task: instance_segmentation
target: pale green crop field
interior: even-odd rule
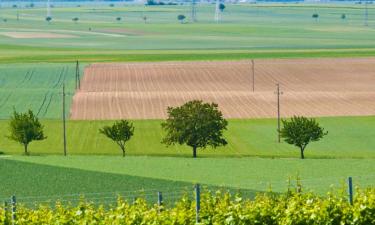
[[[214,5],[197,5],[197,23],[190,23],[190,6],[135,6],[118,4],[111,8],[107,5],[72,7],[55,6],[52,10],[53,21],[49,23],[45,22],[46,8],[0,8],[0,17],[8,22],[0,21],[0,62],[51,61],[49,62],[73,61],[77,59],[84,61],[142,61],[227,59],[285,57],[316,57],[371,56],[375,55],[375,39],[374,18],[369,17],[369,26],[364,26],[363,5],[347,4],[264,4],[228,5],[222,14],[222,22],[214,23]],[[9,37],[6,32],[26,32],[70,35],[62,38],[19,38]],[[181,25],[177,19],[179,13],[187,16],[186,23]],[[312,13],[319,13],[319,20],[312,19]],[[71,20],[75,17],[79,18],[77,24]],[[374,6],[370,5],[370,13],[375,10]],[[342,14],[346,14],[346,20],[341,19]],[[147,23],[144,23],[143,16],[147,16]],[[121,17],[122,21],[116,21],[116,17]]]

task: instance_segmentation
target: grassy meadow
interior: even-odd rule
[[[115,198],[115,193],[132,195],[136,191],[142,190],[156,200],[156,191],[163,191],[168,200],[177,191],[177,199],[185,191],[191,192],[194,183],[200,183],[204,186],[218,189],[222,188],[247,191],[246,194],[252,194],[271,190],[275,192],[282,192],[287,190],[289,178],[293,187],[296,183],[297,176],[299,177],[305,191],[312,191],[323,194],[331,190],[338,190],[344,187],[348,175],[353,177],[355,186],[366,187],[374,185],[374,159],[327,159],[323,160],[309,159],[304,160],[292,159],[230,158],[197,158],[199,159],[168,157],[136,157],[130,156],[125,158],[114,156],[36,156],[32,157],[13,156],[0,159],[0,165],[2,182],[0,183],[1,193],[0,198],[5,198],[16,192],[21,200],[26,202],[26,196],[48,196],[44,198],[76,194],[69,197],[87,193],[87,197],[93,197],[91,193],[97,193]],[[40,198],[35,197],[39,202]]]
[[[299,152],[297,148],[284,143],[277,143],[277,123],[276,119],[248,119],[246,120],[229,120],[229,126],[225,136],[229,142],[227,146],[214,149],[199,150],[198,156],[203,157],[246,157],[250,156],[267,157],[286,157],[299,158]],[[374,141],[375,130],[373,128],[375,124],[375,117],[334,117],[330,118],[319,118],[318,120],[329,133],[322,141],[309,145],[305,153],[307,158],[375,158]],[[68,153],[72,155],[122,155],[117,145],[98,132],[100,127],[113,123],[110,121],[68,121],[67,126],[67,145]],[[175,146],[167,147],[160,142],[164,134],[161,128],[161,120],[134,120],[135,132],[134,136],[127,145],[127,154],[135,156],[169,156],[192,157],[192,150],[186,146]],[[62,127],[62,122],[58,120],[41,120],[45,127],[45,133],[48,138],[43,141],[36,141],[31,143],[29,149],[32,155],[49,155],[62,154],[63,150]],[[6,154],[14,154],[19,155],[23,154],[23,146],[6,138],[0,138],[0,151]],[[8,132],[8,120],[0,120],[0,136],[5,137]]]
[[[70,4],[65,7],[58,5],[52,9],[53,20],[49,23],[45,22],[46,12],[45,8],[38,5],[34,8],[15,8],[6,7],[0,8],[0,62],[67,62],[76,60],[87,61],[150,61],[173,60],[215,60],[252,58],[317,57],[374,56],[375,31],[373,27],[374,19],[370,17],[369,26],[364,26],[363,13],[363,5],[345,4],[256,4],[236,5],[228,4],[222,15],[221,23],[214,22],[214,5],[197,5],[197,23],[190,22],[190,5],[164,6],[144,6],[117,4],[113,7],[105,4],[89,5],[82,3],[80,7]],[[16,38],[8,36],[7,32],[25,32],[63,34],[69,36],[60,38]],[[180,13],[188,17],[182,25],[176,18]],[[319,13],[319,20],[311,18],[314,13]],[[71,20],[75,17],[79,17],[78,23]],[[346,14],[346,19],[341,19],[342,14]],[[147,17],[146,24],[142,17]],[[371,4],[370,11],[375,9]],[[116,17],[122,18],[117,22]]]

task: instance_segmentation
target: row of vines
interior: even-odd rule
[[[349,204],[345,192],[339,193],[329,193],[324,197],[311,193],[302,193],[291,191],[283,194],[265,193],[258,194],[254,199],[246,199],[238,195],[232,195],[228,193],[206,191],[202,194],[199,215],[199,224],[265,224],[269,225],[305,224],[361,224],[366,225],[375,224],[375,188],[356,190],[354,204]],[[14,224],[169,224],[180,225],[196,224],[196,208],[195,201],[186,194],[172,207],[163,207],[163,205],[153,205],[146,202],[143,198],[139,198],[130,203],[119,198],[116,204],[109,206],[98,206],[82,199],[80,203],[75,205],[69,204],[62,204],[58,202],[54,206],[40,205],[35,208],[28,208],[18,204]],[[12,224],[12,216],[10,211],[0,207],[0,223],[5,224]]]

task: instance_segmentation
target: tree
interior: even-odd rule
[[[75,24],[76,23],[80,20],[79,19],[78,17],[74,17],[73,19],[72,17],[72,20]]]
[[[122,18],[121,17],[117,17],[116,19],[117,21],[121,21]]]
[[[214,103],[204,103],[199,100],[190,101],[181,106],[175,108],[171,107],[168,108],[168,117],[166,121],[162,123],[162,127],[167,133],[162,142],[168,146],[176,144],[185,144],[193,148],[193,157],[197,158],[197,148],[206,148],[208,145],[214,148],[226,145],[227,141],[223,137],[223,131],[227,129],[228,122],[223,118],[222,114],[218,109],[218,105]]]
[[[145,24],[147,23],[147,18],[148,20],[147,16],[143,16],[142,19],[143,19]]]
[[[318,141],[329,133],[324,131],[324,130],[314,119],[310,119],[303,117],[293,116],[290,121],[282,120],[283,126],[280,132],[281,137],[289,144],[295,145],[300,148],[301,159],[304,159],[304,151],[307,145],[311,142]]]
[[[101,129],[98,131],[114,141],[121,149],[123,153],[123,157],[125,157],[125,146],[126,142],[130,140],[130,139],[134,134],[134,128],[133,124],[126,120],[121,120],[116,122],[111,126],[105,126]]]
[[[182,24],[183,23],[185,18],[186,18],[185,15],[178,15],[177,18],[180,22]]]
[[[24,151],[25,155],[28,155],[28,147],[29,143],[33,141],[37,141],[46,139],[43,132],[43,125],[39,122],[38,118],[37,118],[30,109],[27,113],[17,113],[14,109],[13,115],[10,120],[10,135],[8,138],[17,142],[21,143],[24,147]]]
[[[346,18],[346,14],[342,14],[341,17],[341,19],[345,20]]]
[[[47,16],[45,20],[49,23],[52,19],[52,17],[48,16],[48,18]]]
[[[313,18],[317,21],[319,17],[319,14],[315,13],[312,15],[312,19]]]
[[[226,7],[223,3],[220,3],[219,6],[220,11],[223,12]]]

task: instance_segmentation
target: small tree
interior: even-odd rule
[[[128,121],[124,120],[121,120],[116,122],[111,126],[105,126],[101,129],[98,131],[114,141],[121,148],[123,155],[124,158],[125,156],[125,146],[126,142],[130,140],[130,139],[134,134],[134,128],[133,124]]]
[[[48,18],[47,16],[45,20],[49,23],[51,20],[52,22],[52,17],[48,16]]]
[[[17,142],[18,142],[24,146],[24,151],[25,155],[28,155],[28,146],[30,142],[34,141],[42,140],[46,139],[43,132],[43,125],[39,122],[38,118],[37,118],[30,109],[27,113],[17,113],[14,109],[13,115],[10,120],[10,135],[8,138]]]
[[[220,11],[223,12],[226,7],[223,3],[220,3],[219,6]]]
[[[185,15],[178,15],[177,18],[180,22],[182,24],[183,23],[185,18],[186,18]]]
[[[117,17],[116,20],[117,21],[121,21],[123,19],[121,17]]]
[[[204,103],[198,100],[190,101],[179,107],[168,107],[168,117],[166,121],[162,123],[162,128],[167,132],[166,137],[161,141],[168,146],[176,144],[185,144],[193,148],[193,157],[197,158],[197,148],[206,148],[208,145],[214,148],[226,145],[227,141],[223,137],[223,132],[226,128],[228,123],[223,117],[221,112],[218,109],[218,105],[214,103]]]
[[[307,145],[311,142],[318,141],[329,133],[324,131],[324,129],[313,119],[309,119],[305,117],[300,117],[294,116],[290,121],[282,120],[283,126],[280,132],[281,137],[288,143],[296,146],[300,148],[301,159],[304,159],[304,151]]]
[[[341,17],[342,20],[345,20],[346,18],[346,14],[342,14]]]
[[[319,14],[315,13],[312,15],[312,19],[313,18],[317,21],[319,17]]]
[[[74,17],[73,19],[72,17],[72,20],[75,24],[76,23],[80,20],[79,19],[78,17]]]
[[[143,19],[145,24],[147,23],[147,18],[148,20],[147,16],[143,16],[142,19]]]

